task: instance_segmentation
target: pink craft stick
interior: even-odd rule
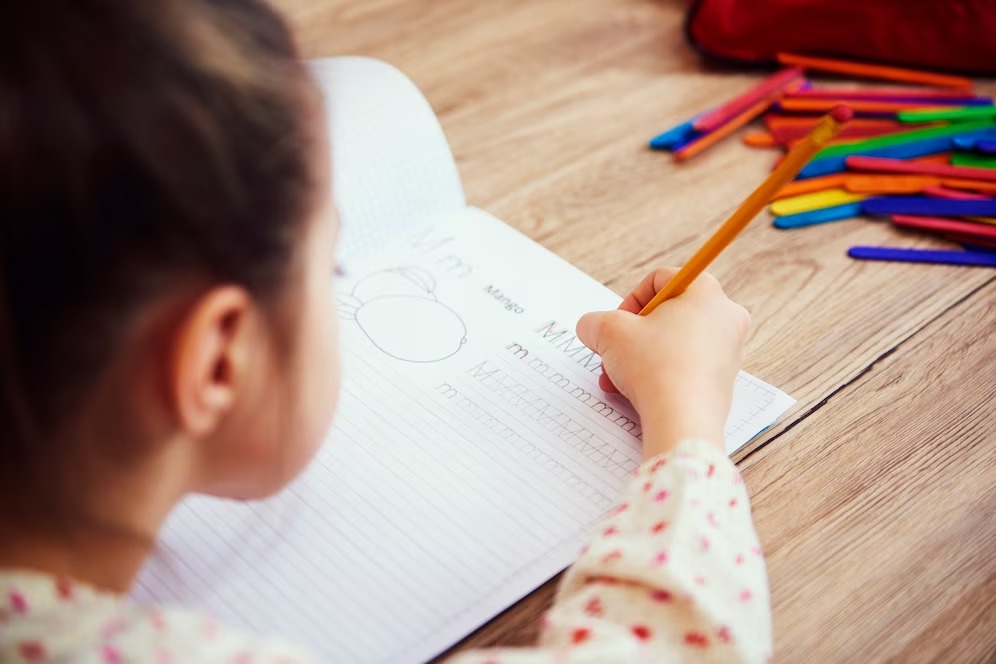
[[[942,217],[925,217],[909,215],[893,215],[891,219],[893,224],[899,227],[943,233],[950,233],[992,239],[996,239],[996,226]]]
[[[989,196],[963,191],[942,186],[932,186],[924,188],[923,193],[932,197],[944,198],[958,200],[982,200],[990,198]]]
[[[803,71],[799,66],[780,70],[750,90],[700,117],[692,124],[695,130],[703,132],[710,132],[725,124],[745,111],[752,106],[769,97],[802,77]]]
[[[996,181],[996,169],[981,168],[917,162],[912,162],[896,159],[853,155],[847,157],[845,162],[848,169],[853,170],[898,173],[910,173],[932,175],[941,177],[962,178],[991,181]]]

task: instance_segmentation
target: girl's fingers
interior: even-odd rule
[[[620,305],[618,309],[637,314],[678,271],[678,268],[667,267],[658,269],[648,275],[643,280]]]

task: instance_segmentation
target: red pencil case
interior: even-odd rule
[[[686,33],[691,43],[707,58],[739,64],[771,64],[779,51],[877,62],[901,66],[951,70],[975,73],[996,73],[996,0],[695,0],[687,14]]]

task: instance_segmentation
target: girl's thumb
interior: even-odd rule
[[[614,332],[618,332],[622,323],[621,318],[631,314],[617,310],[611,311],[589,313],[582,316],[577,325],[576,334],[579,340],[586,346],[599,355],[603,355],[609,346]]]

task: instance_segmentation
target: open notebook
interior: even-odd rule
[[[570,564],[592,528],[611,507],[640,459],[640,420],[625,400],[598,390],[599,359],[575,339],[572,328],[582,312],[616,307],[621,298],[494,217],[466,204],[453,158],[434,114],[414,85],[396,69],[367,58],[337,58],[312,64],[325,93],[334,159],[335,192],[343,224],[342,257],[349,276],[338,281],[344,368],[343,394],[333,431],[310,468],[275,499],[248,504],[196,496],[184,502],[169,519],[156,552],[142,574],[134,592],[140,602],[175,603],[201,608],[234,626],[296,640],[310,647],[322,662],[418,662],[433,657]],[[741,374],[725,435],[731,453],[770,424],[793,403],[787,395],[746,374]]]

